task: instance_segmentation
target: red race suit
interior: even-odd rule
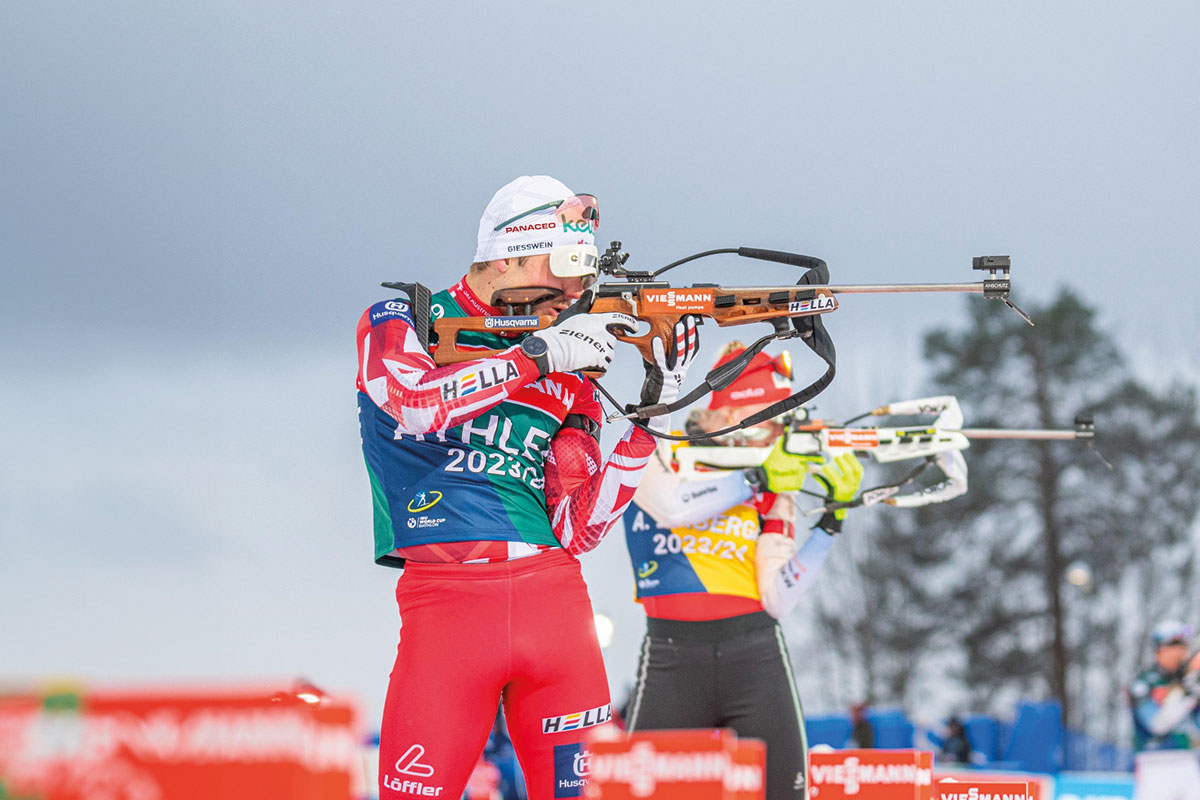
[[[459,345],[504,350],[500,354],[438,368],[419,342],[410,304],[400,299],[377,303],[365,312],[358,325],[360,423],[375,512],[375,558],[381,564],[405,567],[396,589],[402,629],[381,725],[380,799],[420,797],[458,799],[484,746],[499,703],[503,701],[510,733],[532,800],[581,796],[588,772],[582,734],[611,718],[610,698],[589,599],[575,555],[594,548],[627,507],[654,446],[654,439],[632,425],[606,461],[597,442],[602,415],[592,384],[579,373],[553,373],[540,378],[536,364],[516,347],[523,335],[504,334],[504,316],[474,295],[464,281],[432,296],[432,317],[483,316],[495,319],[495,331],[463,332]]]

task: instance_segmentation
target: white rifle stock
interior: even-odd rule
[[[863,491],[853,505],[872,505],[882,502],[892,506],[909,508],[943,502],[964,494],[968,487],[968,469],[961,452],[970,447],[971,439],[1088,440],[1094,439],[1094,428],[1089,417],[1077,417],[1074,430],[962,428],[963,414],[955,396],[946,395],[894,402],[870,411],[871,416],[910,415],[935,415],[934,421],[926,426],[882,427],[836,427],[819,420],[795,420],[785,433],[784,451],[799,455],[820,455],[831,458],[848,451],[869,455],[879,464],[918,459],[931,460],[943,473],[943,479],[918,491],[901,494],[901,489],[915,474],[901,482]],[[680,475],[686,480],[703,479],[708,471],[747,468],[761,466],[772,447],[720,446],[692,446],[675,450]],[[814,463],[808,466],[810,474],[819,471],[821,465]]]

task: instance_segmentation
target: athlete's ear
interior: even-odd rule
[[[499,274],[503,274],[507,272],[509,268],[515,266],[517,261],[516,259],[498,259],[490,262],[495,268]]]

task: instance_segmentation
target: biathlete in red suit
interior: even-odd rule
[[[420,342],[411,304],[402,298],[379,303],[366,310],[358,325],[358,395],[362,442],[374,501],[376,561],[405,568],[396,588],[402,630],[382,719],[379,785],[383,800],[417,797],[459,798],[486,741],[498,704],[503,701],[512,740],[532,800],[581,796],[588,772],[583,734],[611,718],[610,698],[589,599],[575,555],[594,548],[627,507],[655,444],[652,436],[632,425],[605,461],[598,446],[602,413],[592,385],[579,371],[608,365],[616,342],[608,326],[636,327],[635,319],[621,314],[577,314],[530,335],[504,333],[504,314],[497,306],[518,294],[541,294],[529,313],[559,315],[596,279],[596,198],[574,194],[554,178],[521,177],[496,192],[481,221],[475,262],[460,283],[431,297],[431,317],[483,316],[496,320],[487,330],[460,334],[459,345],[504,350],[497,355],[438,368]],[[676,339],[647,370],[647,382],[661,403],[672,401],[698,343],[694,322],[676,327]]]

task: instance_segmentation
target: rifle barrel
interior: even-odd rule
[[[1073,430],[1017,429],[962,429],[958,431],[970,439],[1017,439],[1040,440],[1072,440],[1092,437],[1083,434],[1079,431]]]
[[[826,290],[835,293],[899,293],[938,292],[964,292],[983,293],[985,288],[983,282],[972,282],[970,283],[889,284],[826,285],[822,284],[800,285],[732,287],[725,287],[725,290],[737,289],[762,292],[769,291]]]
[[[966,283],[893,284],[830,285],[826,286],[815,285],[811,288],[825,288],[834,293],[884,293],[925,292],[972,292],[981,293],[985,290],[982,282]]]

